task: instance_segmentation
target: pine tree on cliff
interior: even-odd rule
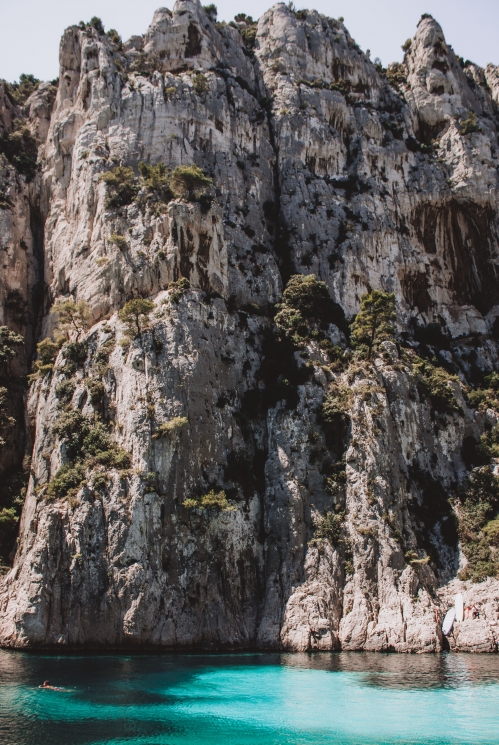
[[[353,346],[366,353],[367,359],[371,358],[372,352],[379,346],[380,342],[393,339],[395,332],[394,323],[396,319],[395,304],[395,295],[391,293],[385,293],[379,290],[374,290],[361,298],[361,308],[354,320],[351,327],[351,340]]]
[[[120,321],[126,326],[126,334],[130,339],[136,336],[140,337],[148,322],[150,314],[154,308],[154,303],[149,300],[139,298],[128,301],[121,309],[118,314]]]

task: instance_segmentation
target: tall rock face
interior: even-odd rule
[[[50,309],[59,300],[86,301],[91,319],[85,333],[72,334],[49,369],[42,367],[27,396],[26,427],[15,452],[31,454],[31,471],[13,566],[0,581],[0,643],[14,647],[49,645],[385,650],[434,651],[445,645],[437,619],[459,591],[481,606],[481,622],[462,621],[450,643],[453,648],[492,652],[497,648],[499,595],[492,530],[483,577],[466,571],[462,509],[452,496],[478,463],[472,445],[498,423],[494,407],[479,406],[469,391],[498,367],[498,68],[461,64],[432,17],[423,17],[402,63],[384,70],[363,54],[340,21],[276,4],[255,25],[247,18],[233,25],[214,24],[196,0],[179,0],[172,10],[158,9],[148,32],[125,43],[88,26],[68,28],[61,41],[59,84],[54,104],[43,84],[20,112],[39,144],[39,168],[29,185],[4,158],[1,178],[11,178],[7,202],[0,201],[5,266],[0,289],[4,322],[25,336],[27,360],[33,357],[34,342],[54,334],[59,319]],[[273,309],[292,275],[313,275],[326,286],[335,310],[321,330],[291,341],[276,332]],[[376,288],[396,295],[397,344],[388,341],[372,360],[362,360],[348,349],[348,321],[358,312],[362,296]],[[161,195],[139,172],[140,163],[173,168],[196,165],[213,181],[206,195],[196,199]],[[117,312],[134,297],[153,301],[148,323],[131,339]],[[7,315],[14,290],[27,308],[22,321]],[[131,191],[127,199],[112,199],[118,172]],[[13,117],[0,92],[1,125],[10,132]],[[345,402],[329,420],[325,413],[330,401]]]

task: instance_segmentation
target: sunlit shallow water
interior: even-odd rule
[[[388,655],[360,653],[198,655],[102,656],[54,656],[0,651],[0,745],[189,745],[195,744],[219,745],[318,745],[337,743],[344,745],[383,745],[499,743],[499,657],[455,654],[418,656]],[[37,686],[46,679],[66,691],[40,690]]]

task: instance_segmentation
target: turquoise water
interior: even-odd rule
[[[499,656],[453,655],[404,656],[361,653],[199,655],[87,656],[54,656],[0,651],[0,745],[202,745],[318,745],[337,743],[344,745],[385,745],[499,743]],[[66,691],[40,690],[37,686],[46,679]]]

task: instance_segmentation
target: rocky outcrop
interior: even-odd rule
[[[497,68],[461,65],[433,18],[423,17],[402,64],[384,71],[363,54],[341,22],[278,3],[259,19],[254,47],[245,24],[214,24],[196,0],[178,0],[172,10],[158,9],[146,34],[122,44],[90,27],[70,27],[61,40],[59,85],[54,102],[50,85],[41,85],[26,104],[24,115],[39,143],[39,171],[30,184],[12,174],[20,196],[0,208],[6,256],[11,254],[10,286],[22,282],[22,300],[32,303],[34,277],[47,283],[42,328],[15,327],[27,337],[52,335],[58,318],[49,310],[56,299],[85,300],[91,312],[88,331],[61,349],[52,370],[31,384],[26,419],[33,437],[31,473],[14,564],[0,584],[0,642],[7,646],[123,646],[436,651],[445,645],[437,618],[461,588],[484,608],[480,620],[457,625],[449,646],[459,650],[496,651],[499,580],[476,584],[455,579],[466,562],[460,552],[450,497],[468,472],[462,444],[483,434],[488,415],[471,407],[462,385],[477,383],[498,365]],[[325,283],[338,311],[321,333],[294,347],[276,336],[272,310],[292,274],[312,274]],[[349,349],[335,365],[334,349],[347,348],[346,321],[358,312],[361,297],[374,288],[396,294],[399,347],[388,342],[372,364],[352,358]],[[61,498],[49,486],[74,456],[57,423],[66,415],[102,428],[131,460],[124,469],[92,451],[85,475]],[[153,199],[138,177],[138,163],[201,167],[213,182],[203,199]],[[445,384],[453,397],[452,407],[438,407],[411,362],[411,350],[422,351],[435,366],[458,374]],[[128,300],[141,297],[154,302],[148,327],[130,340],[117,313]],[[134,197],[113,206],[104,175],[121,165],[134,169]],[[348,398],[348,413],[329,428],[320,411],[333,390]],[[204,509],[191,503],[212,491],[224,491],[231,509]],[[326,519],[341,529],[336,538],[319,529]],[[40,254],[44,270],[33,268]]]

